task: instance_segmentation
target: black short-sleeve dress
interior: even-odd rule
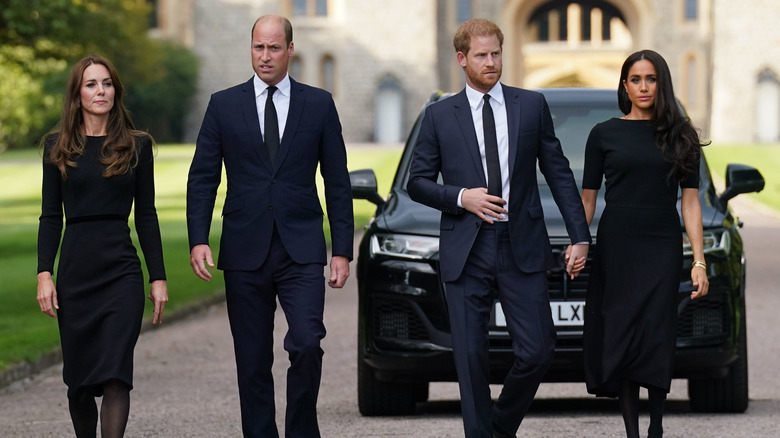
[[[662,155],[654,140],[653,126],[647,121],[615,118],[596,125],[590,133],[586,147],[583,181],[583,189],[599,189],[604,177],[606,207],[600,219],[591,275],[587,292],[584,337],[585,374],[588,392],[598,396],[617,397],[623,380],[669,391],[675,350],[676,302],[682,263],[682,237],[680,219],[677,209],[678,184],[667,184],[667,174],[671,165]],[[698,172],[693,172],[678,185],[684,188],[698,188]]]
[[[87,137],[85,150],[75,161],[77,167],[68,167],[68,178],[63,180],[57,167],[48,162],[47,155],[56,137],[52,136],[46,140],[43,164],[42,211],[40,218],[38,240],[38,272],[48,271],[53,273],[58,246],[61,254],[55,276],[59,309],[57,313],[63,357],[63,377],[71,397],[79,388],[89,391],[95,396],[101,395],[103,382],[115,379],[125,382],[132,388],[133,366],[133,351],[139,335],[144,307],[144,284],[140,261],[131,239],[128,219],[134,205],[135,228],[144,254],[150,281],[165,279],[161,239],[154,200],[153,155],[151,139],[147,136],[136,136],[138,162],[128,173],[107,178],[101,176],[105,167],[100,161],[101,149],[106,137]],[[63,210],[65,218],[65,231],[63,236]]]

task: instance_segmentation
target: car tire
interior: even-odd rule
[[[428,397],[428,384],[403,383],[397,382],[383,382],[375,378],[374,372],[369,365],[364,362],[358,355],[358,403],[360,413],[364,416],[385,416],[414,415],[417,401],[425,401]]]
[[[747,339],[744,306],[743,308],[741,330],[737,347],[738,359],[730,365],[727,376],[719,379],[690,379],[688,385],[691,411],[705,413],[742,413],[746,411],[749,402],[748,391],[748,366]]]

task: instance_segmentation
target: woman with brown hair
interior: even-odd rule
[[[168,297],[159,226],[154,200],[153,139],[146,133],[136,130],[123,102],[124,90],[114,66],[107,60],[98,56],[89,56],[76,63],[69,75],[61,119],[56,127],[44,137],[42,204],[38,237],[38,277],[37,298],[41,311],[58,320],[63,356],[63,377],[68,389],[69,410],[77,437],[95,437],[98,419],[97,406],[94,397],[103,396],[100,412],[101,435],[105,437],[123,437],[129,413],[129,392],[132,388],[133,353],[140,331],[144,307],[144,286],[141,265],[130,235],[128,220],[131,209],[151,284],[149,298],[154,304],[153,324],[160,323]],[[54,263],[59,248],[60,255],[54,287]],[[65,219],[65,231],[63,236],[63,211]]]
[[[676,337],[677,295],[683,259],[680,220],[676,206],[679,190],[682,216],[694,257],[690,276],[695,289],[689,297],[695,299],[707,294],[708,284],[703,248],[702,220],[698,192],[698,175],[702,144],[697,133],[678,106],[674,96],[671,76],[665,60],[655,51],[643,50],[630,55],[623,64],[618,90],[618,105],[625,116],[600,123],[593,128],[586,144],[582,197],[588,224],[594,216],[597,194],[604,178],[606,207],[600,219],[592,271],[587,292],[584,340],[585,369],[588,392],[601,396],[618,397],[628,438],[639,437],[638,414],[639,386],[648,388],[650,412],[649,437],[661,437],[664,403],[671,384]]]

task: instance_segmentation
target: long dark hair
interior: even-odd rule
[[[83,129],[84,121],[81,106],[81,88],[84,71],[90,66],[96,64],[103,65],[108,70],[115,93],[113,106],[109,113],[106,138],[101,149],[101,163],[106,166],[102,177],[109,177],[123,174],[136,165],[138,159],[134,137],[149,135],[135,129],[134,124],[123,102],[125,91],[114,65],[105,58],[95,55],[90,55],[77,62],[72,69],[68,77],[61,118],[57,125],[42,139],[42,144],[52,137],[53,143],[46,159],[59,168],[63,179],[67,179],[67,167],[76,167],[75,159],[83,153],[86,142],[86,135]]]
[[[672,80],[669,68],[663,57],[655,51],[649,50],[641,50],[630,55],[625,61],[621,69],[620,81],[618,85],[618,104],[621,111],[625,114],[629,114],[633,106],[623,83],[627,81],[630,68],[637,62],[641,60],[647,60],[654,65],[657,77],[653,121],[655,129],[655,143],[662,152],[666,160],[673,164],[667,176],[667,181],[671,184],[680,182],[687,174],[698,171],[698,164],[701,153],[701,147],[710,143],[702,143],[696,130],[678,105],[673,89]]]

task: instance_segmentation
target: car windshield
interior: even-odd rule
[[[604,102],[600,103],[589,102],[575,103],[562,103],[551,100],[549,104],[556,135],[560,140],[565,155],[568,159],[578,185],[581,184],[582,170],[584,166],[584,155],[585,147],[589,133],[596,124],[614,117],[622,116],[615,103]],[[538,177],[540,185],[547,185],[540,173]]]
[[[597,124],[615,117],[623,116],[617,105],[615,93],[609,90],[555,89],[539,89],[545,96],[550,109],[556,135],[560,141],[565,155],[568,159],[576,182],[579,188],[581,183],[584,164],[584,154],[586,142],[592,128]],[[408,172],[413,150],[413,146],[420,128],[420,120],[418,119],[410,134],[407,147],[399,165],[399,172],[394,183],[398,189],[405,191],[408,178]],[[713,191],[709,184],[710,179],[706,164],[702,159],[700,179],[703,189],[700,193],[701,197],[715,196]],[[549,188],[544,178],[537,168],[537,177],[542,197],[549,196]],[[603,196],[602,190],[598,196]],[[711,200],[707,203],[715,202]]]

